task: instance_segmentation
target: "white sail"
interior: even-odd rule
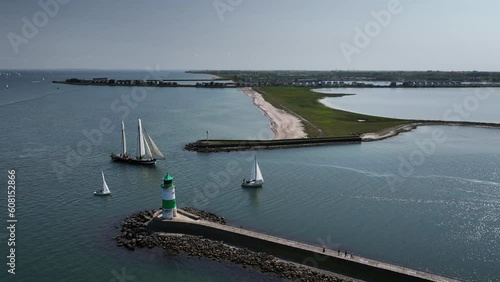
[[[142,128],[142,124],[140,119],[138,119],[138,140],[139,152],[139,156],[142,157],[146,154],[145,150],[144,141],[144,137]]]
[[[110,191],[105,180],[103,172],[100,173],[102,173],[103,183],[103,188],[102,193],[105,194],[109,194],[110,192]]]
[[[144,144],[146,149],[146,151],[149,157],[152,158],[152,154],[149,146],[145,136],[143,136],[144,140]]]
[[[256,166],[254,165],[253,164],[251,172],[248,179],[246,179],[250,181],[255,180],[256,174]]]
[[[126,138],[124,126],[123,119],[122,121],[122,155],[126,155],[127,151],[126,146],[127,148],[126,143]]]
[[[146,131],[146,134],[150,142],[153,149],[154,154],[158,156],[162,159],[166,159],[165,158],[152,139],[148,133]]]
[[[252,167],[251,173],[249,179],[247,180],[251,181],[256,180],[262,180],[263,182],[263,177],[259,166],[256,160],[256,157],[254,157],[254,164]]]
[[[263,181],[264,180],[259,166],[257,162],[255,162],[256,173],[255,180],[259,180]]]

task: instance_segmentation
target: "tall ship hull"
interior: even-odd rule
[[[139,159],[128,156],[124,156],[117,154],[111,154],[110,156],[112,160],[112,161],[119,162],[127,163],[131,164],[144,165],[155,165],[156,163],[156,159]]]

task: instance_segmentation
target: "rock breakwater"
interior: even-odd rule
[[[350,281],[332,274],[278,259],[270,255],[260,252],[254,252],[244,248],[238,248],[227,245],[220,241],[209,240],[199,236],[159,233],[151,233],[146,227],[146,223],[153,217],[156,210],[149,210],[135,213],[121,222],[121,233],[114,238],[119,246],[123,246],[132,251],[136,248],[150,248],[159,247],[164,249],[168,254],[175,255],[183,253],[192,256],[207,258],[213,260],[222,260],[231,262],[240,265],[245,268],[250,267],[264,273],[272,273],[282,278],[291,280],[312,281]],[[202,218],[204,217],[225,222],[224,218],[218,216],[212,213],[189,208],[185,211],[198,215]]]

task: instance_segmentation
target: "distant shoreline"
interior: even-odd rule
[[[382,140],[397,136],[401,133],[413,131],[419,127],[424,126],[451,126],[472,127],[481,128],[496,129],[500,129],[500,124],[494,123],[471,122],[459,121],[422,121],[418,122],[391,127],[378,132],[370,133],[365,133],[360,136],[363,142],[379,141]]]
[[[77,85],[84,86],[89,86],[132,87],[171,87],[178,88],[176,87],[199,88],[236,88],[236,84],[217,77],[215,75],[213,79],[188,79],[166,80],[122,80],[105,78],[83,79],[73,78],[60,81],[52,81],[52,83],[59,84]],[[182,84],[178,82],[197,82],[194,84]]]
[[[251,88],[241,88],[242,91],[253,99],[253,104],[261,109],[270,121],[272,129],[276,137],[272,140],[200,140],[186,145],[185,149],[191,151],[204,152],[208,153],[213,152],[224,152],[246,150],[262,150],[292,148],[297,147],[352,144],[384,140],[398,135],[401,133],[412,131],[420,126],[461,126],[500,129],[500,123],[469,122],[465,121],[414,120],[397,120],[365,115],[342,111],[332,108],[327,108],[330,110],[343,113],[342,118],[356,119],[355,123],[350,123],[353,128],[354,125],[362,125],[367,122],[378,123],[379,130],[369,130],[359,134],[353,134],[337,135],[329,137],[319,137],[308,138],[304,129],[305,123],[322,133],[325,128],[321,128],[302,117],[298,115],[276,107],[264,99],[263,95],[256,90]],[[286,108],[280,104],[281,107]]]

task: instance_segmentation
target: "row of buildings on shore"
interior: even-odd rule
[[[500,83],[470,82],[448,81],[372,81],[337,81],[313,79],[282,80],[265,79],[260,79],[255,81],[249,80],[245,81],[236,81],[236,87],[270,86],[281,86],[304,87],[362,87],[366,88],[373,87],[469,87],[473,86],[478,87],[500,87]]]
[[[254,87],[257,86],[280,86],[303,87],[357,87],[361,88],[380,87],[500,87],[500,83],[448,81],[427,81],[423,80],[415,81],[370,81],[366,80],[362,81],[356,80],[351,81],[337,80],[325,80],[317,78],[297,79],[293,79],[279,78],[239,79],[235,82],[231,81],[208,81],[186,80],[179,81],[191,81],[191,84],[181,84],[177,81],[168,80],[124,80],[104,78],[83,79],[71,78],[64,82],[69,84],[92,85],[127,86],[141,86],[145,87],[149,86],[164,87],[191,87],[214,88]]]
[[[207,82],[197,82],[194,84],[181,84],[177,81],[153,80],[124,80],[104,78],[82,79],[74,78],[66,79],[65,83],[71,84],[96,85],[123,86],[146,86],[169,87],[193,87],[216,88],[225,88],[236,87],[236,84],[232,82],[217,82],[213,81]]]

